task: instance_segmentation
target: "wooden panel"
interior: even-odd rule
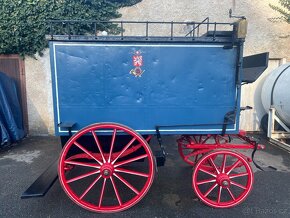
[[[15,80],[16,81],[18,94],[20,98],[20,105],[22,106],[23,122],[25,134],[29,133],[28,132],[28,118],[27,105],[26,92],[25,73],[24,64],[24,60],[17,55],[0,55],[0,71],[4,73]]]

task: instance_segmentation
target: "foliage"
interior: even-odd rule
[[[45,34],[49,33],[49,25],[46,20],[53,19],[84,20],[91,20],[108,21],[115,18],[119,18],[121,15],[117,10],[121,7],[134,5],[142,0],[0,0],[0,54],[8,54],[33,55],[38,52],[40,55],[42,50],[47,47],[47,42],[45,39]],[[105,30],[111,33],[117,33],[119,30],[116,25],[106,24],[97,26],[97,30]],[[77,31],[84,33],[92,28],[87,25],[79,25]]]
[[[280,13],[282,16],[274,18],[270,18],[270,21],[277,22],[279,22],[284,21],[290,24],[290,0],[279,0],[280,7],[272,4],[268,5],[274,10]]]

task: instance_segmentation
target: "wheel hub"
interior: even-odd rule
[[[217,183],[224,188],[226,188],[230,187],[230,180],[227,174],[221,174],[219,175],[218,175],[217,179]]]
[[[100,169],[101,174],[103,178],[108,178],[112,176],[114,171],[114,167],[113,165],[109,163],[105,163],[105,165],[104,163]]]

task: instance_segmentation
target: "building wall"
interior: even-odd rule
[[[124,16],[119,20],[160,21],[193,21],[200,22],[206,17],[210,17],[210,21],[217,22],[234,22],[228,16],[229,7],[233,9],[233,14],[246,16],[249,23],[247,36],[245,45],[244,56],[269,51],[271,59],[267,71],[253,84],[243,86],[242,93],[242,106],[250,105],[254,107],[254,110],[243,112],[241,118],[241,128],[246,130],[253,131],[259,130],[260,120],[265,113],[261,103],[260,96],[261,88],[266,75],[279,65],[282,58],[290,58],[290,28],[289,24],[283,23],[271,23],[267,18],[281,16],[269,7],[269,3],[277,4],[278,0],[192,0],[144,0],[137,5],[120,9],[120,13]],[[25,60],[29,124],[30,134],[34,135],[53,134],[53,116],[49,54],[48,50],[46,50],[43,57],[37,57],[37,59],[29,58]],[[144,27],[130,26],[125,26],[125,34],[144,34]],[[159,28],[152,26],[150,29],[151,33],[168,34],[169,29],[167,27]],[[175,34],[184,34],[185,30],[184,27],[176,27]]]
[[[54,133],[53,114],[52,98],[51,79],[50,67],[49,50],[47,49],[42,57],[36,56],[36,59],[31,57],[26,57],[25,60],[26,84],[27,94],[28,120],[29,122],[29,135],[51,135]]]

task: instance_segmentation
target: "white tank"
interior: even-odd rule
[[[271,72],[267,77],[263,85],[261,94],[262,102],[264,109],[268,112],[269,109],[271,104],[274,105],[280,119],[288,126],[290,126],[290,63],[285,63],[287,64],[282,65]]]

